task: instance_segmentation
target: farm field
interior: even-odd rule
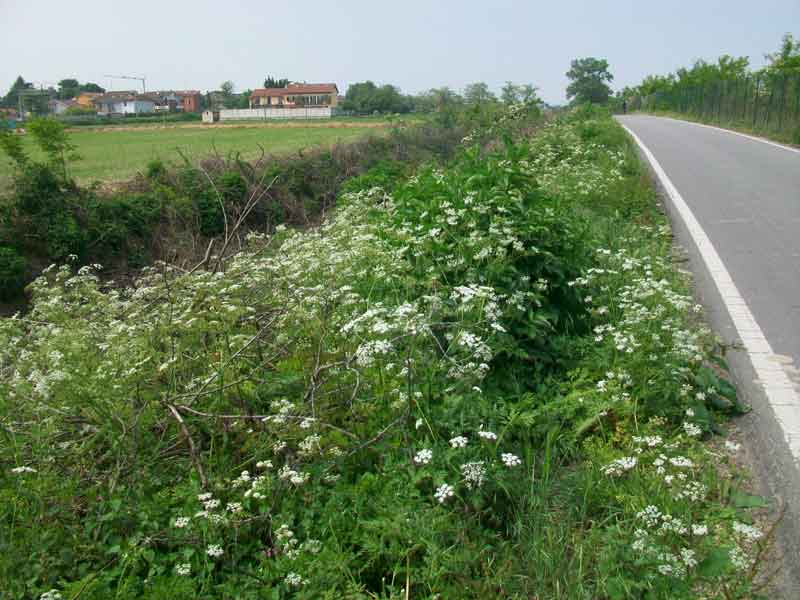
[[[194,124],[164,128],[160,127],[93,130],[72,130],[70,137],[82,159],[72,165],[72,174],[82,183],[94,180],[117,181],[132,177],[151,160],[158,158],[165,161],[181,161],[179,150],[191,158],[200,158],[216,151],[222,154],[233,151],[240,152],[244,159],[259,156],[262,147],[268,154],[284,154],[307,148],[349,141],[369,133],[379,132],[388,122],[371,121],[362,125],[352,122],[331,121],[329,127],[316,124],[299,125],[295,123],[230,125],[204,127]],[[13,167],[4,159],[0,164],[0,185],[7,184]],[[26,138],[25,144],[33,156],[39,158],[40,154],[30,139]]]

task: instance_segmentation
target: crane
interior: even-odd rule
[[[141,82],[142,86],[142,93],[146,93],[146,77],[142,76],[142,77],[131,76],[121,75],[105,75],[105,77],[112,79],[122,79],[137,80]]]

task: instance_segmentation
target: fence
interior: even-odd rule
[[[312,119],[329,118],[336,114],[336,109],[329,107],[312,107],[304,108],[300,107],[270,108],[265,108],[237,109],[224,109],[220,110],[220,120],[224,121],[229,120],[257,120],[280,119]]]
[[[800,75],[779,75],[757,74],[745,78],[715,81],[697,85],[676,85],[671,89],[632,99],[630,106],[631,110],[656,111],[668,111],[682,113],[702,121],[765,133],[793,143],[800,143]]]

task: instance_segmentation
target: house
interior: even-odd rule
[[[200,112],[201,106],[201,95],[199,91],[195,90],[185,90],[173,92],[180,100],[180,109],[184,112]]]
[[[263,88],[253,90],[250,96],[250,108],[296,108],[300,107],[311,108],[329,107],[333,108],[337,106],[339,98],[337,85],[332,83],[312,84],[291,83],[283,88]]]
[[[102,93],[92,92],[82,92],[75,97],[75,102],[80,106],[84,108],[94,108],[94,100],[99,97],[103,95]]]
[[[153,113],[155,110],[156,104],[154,100],[146,97],[142,97],[131,91],[121,91],[119,92],[108,92],[94,99],[94,103],[100,115],[119,115]]]
[[[75,99],[68,99],[64,100],[58,99],[52,99],[48,102],[48,106],[50,113],[55,114],[63,114],[70,108],[79,105]]]
[[[140,99],[152,100],[155,105],[154,110],[156,112],[175,112],[179,110],[182,105],[180,97],[175,92],[169,91],[155,91],[140,94],[136,97]]]

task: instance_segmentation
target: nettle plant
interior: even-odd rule
[[[530,568],[565,550],[558,523],[543,536],[538,528],[553,518],[614,550],[615,561],[595,559],[589,568],[598,593],[620,597],[632,589],[670,591],[679,578],[687,591],[750,567],[752,547],[735,543],[738,531],[721,512],[696,437],[714,429],[713,410],[735,407],[725,384],[703,365],[712,345],[709,336],[692,332],[685,314],[692,306],[668,261],[647,256],[663,252],[667,233],[619,222],[617,209],[603,212],[625,188],[632,157],[594,138],[605,129],[580,122],[555,124],[533,139],[514,142],[507,136],[489,152],[468,142],[448,169],[428,167],[388,192],[376,186],[349,190],[324,225],[304,232],[281,228],[272,236],[251,235],[239,254],[188,272],[163,264],[148,268],[132,287],[105,289],[92,268],[53,267],[31,286],[33,301],[29,314],[0,321],[0,411],[6,439],[0,458],[14,469],[0,499],[13,507],[4,525],[31,550],[32,575],[10,590],[19,597],[36,593],[131,597],[371,597],[490,596],[505,588],[523,598],[543,586],[561,587]],[[572,481],[581,481],[575,507],[552,506]],[[3,559],[1,576],[23,568],[13,553]],[[82,557],[60,551],[68,539],[81,539]],[[711,541],[729,543],[729,551],[714,555]],[[564,475],[555,472],[557,450],[565,464]],[[703,521],[703,513],[713,513],[720,526]],[[565,478],[551,495],[550,481]]]

